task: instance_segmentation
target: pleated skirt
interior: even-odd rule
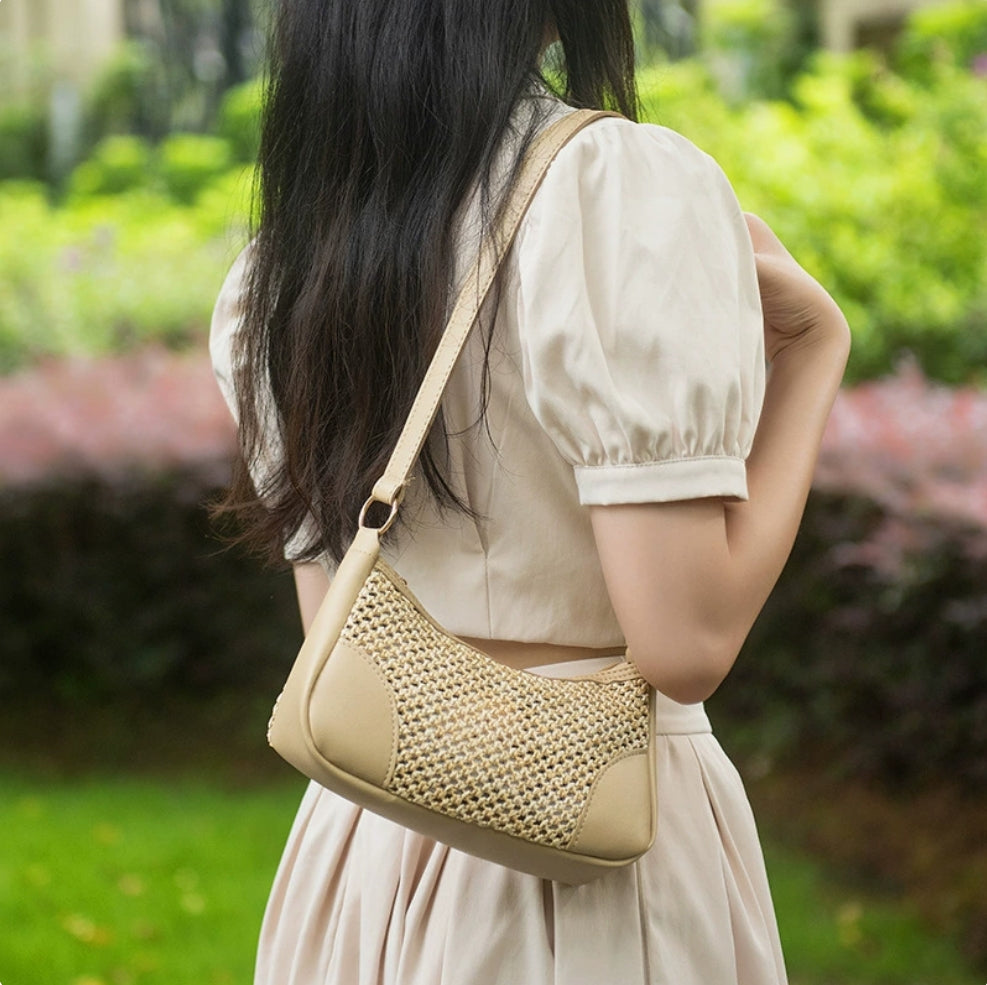
[[[254,985],[783,985],[787,982],[763,858],[750,806],[739,775],[714,737],[702,705],[680,705],[659,694],[657,764],[659,820],[655,846],[635,864],[578,887],[560,885],[468,856],[381,818],[312,783],[304,795],[277,872],[261,930]],[[550,677],[591,672],[613,658],[537,669]]]

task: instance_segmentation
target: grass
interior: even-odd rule
[[[6,770],[0,777],[0,979],[8,985],[242,985],[250,982],[255,942],[270,882],[302,785],[284,781],[244,787],[205,778],[139,779],[130,777],[34,780]],[[897,904],[851,887],[805,856],[769,844],[767,858],[793,985],[971,985],[979,981],[948,941],[934,937]]]
[[[765,845],[766,860],[792,985],[972,985],[979,980],[952,942],[932,934],[912,912],[894,899],[867,891],[842,874],[828,872],[818,861],[770,843]]]
[[[163,782],[128,778],[34,783],[5,776],[0,781],[0,978],[7,985],[244,985],[251,980],[256,939],[265,900],[301,787],[298,782],[251,789],[222,789],[204,780]]]

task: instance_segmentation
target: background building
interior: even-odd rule
[[[219,82],[221,88],[240,82],[255,70],[261,48],[256,27],[258,16],[263,16],[270,6],[265,0],[1,0],[0,5],[0,103],[15,101],[59,82],[83,88],[92,83],[111,56],[127,38],[141,42],[147,57],[162,64],[165,76],[187,75],[189,79],[207,83]]]
[[[943,2],[943,0],[817,0],[819,35],[823,46],[836,51],[846,51],[865,46],[885,46],[895,37],[909,14],[915,10]]]
[[[122,0],[4,0],[0,5],[0,87],[8,93],[25,94],[40,75],[82,85],[91,78],[124,37],[124,13]]]

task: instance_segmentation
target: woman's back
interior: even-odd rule
[[[586,505],[667,501],[703,497],[747,497],[745,467],[763,395],[763,340],[756,277],[746,225],[731,189],[716,164],[674,131],[607,118],[590,126],[560,153],[537,194],[504,266],[498,297],[472,332],[442,399],[443,424],[449,435],[446,477],[470,513],[440,508],[419,474],[401,507],[408,524],[385,547],[385,554],[432,615],[449,630],[464,637],[620,649],[624,639],[609,600]],[[217,374],[233,407],[231,354],[243,265],[236,265],[220,299],[211,342]],[[479,249],[477,196],[459,221],[455,280],[461,280]],[[570,110],[564,103],[541,94],[524,100],[516,115],[524,115],[532,98],[547,105],[542,128]],[[498,172],[509,172],[518,148],[509,136],[499,156]]]

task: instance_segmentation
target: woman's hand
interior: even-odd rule
[[[814,345],[823,339],[842,342],[849,348],[850,333],[846,320],[836,303],[823,287],[799,265],[768,225],[756,215],[745,214],[753,245],[764,317],[766,356],[771,363],[784,351]]]

